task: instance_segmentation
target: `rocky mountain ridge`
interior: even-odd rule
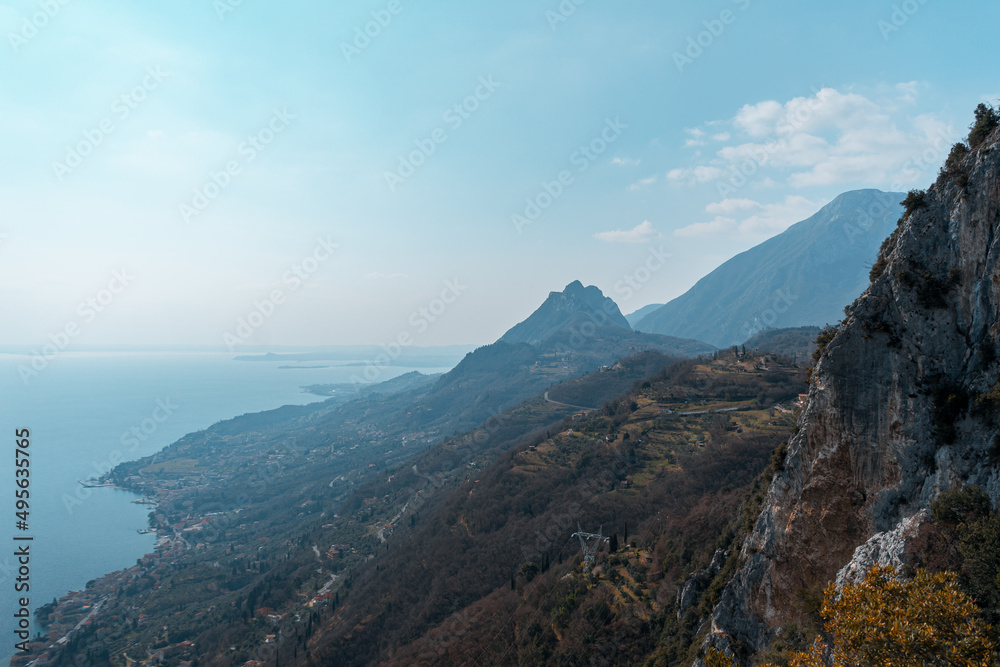
[[[544,343],[560,333],[584,327],[604,327],[619,328],[630,332],[632,328],[613,300],[603,294],[600,289],[594,286],[584,287],[580,281],[573,281],[561,292],[551,292],[545,302],[525,320],[511,328],[498,340],[509,344],[526,343],[532,345],[538,345]]]
[[[995,508],[1000,500],[1000,425],[997,420],[1000,372],[995,351],[1000,324],[1000,134],[993,132],[978,145],[956,147],[937,181],[927,192],[913,192],[905,199],[906,215],[886,242],[872,271],[872,284],[848,310],[843,324],[821,336],[821,348],[806,404],[781,472],[774,480],[752,533],[742,544],[742,564],[713,613],[707,642],[734,655],[743,664],[804,613],[804,600],[838,577],[855,579],[876,562],[906,564],[905,546],[926,519],[926,509],[940,493],[964,485],[977,485],[988,494]]]

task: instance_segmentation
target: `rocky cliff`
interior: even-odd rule
[[[781,473],[775,477],[756,525],[742,547],[743,564],[713,612],[708,642],[733,653],[742,662],[766,646],[782,626],[802,618],[803,600],[837,578],[855,578],[874,562],[902,563],[907,540],[927,517],[925,510],[939,493],[959,485],[976,484],[988,492],[995,507],[1000,499],[1000,425],[998,419],[1000,370],[996,350],[1000,316],[1000,133],[993,132],[971,151],[956,148],[937,182],[926,192],[910,193],[899,228],[887,240],[872,272],[873,284],[847,311],[847,316],[823,350],[812,378],[808,399]]]

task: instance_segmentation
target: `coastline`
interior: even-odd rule
[[[187,549],[186,543],[180,537],[158,534],[154,550],[138,559],[136,565],[109,573],[91,581],[81,591],[70,591],[58,599],[55,604],[51,602],[43,605],[34,611],[34,615],[45,628],[45,633],[40,638],[34,637],[28,643],[29,652],[15,654],[10,661],[11,667],[40,667],[47,664],[70,643],[75,633],[93,622],[106,602],[122,595],[130,585],[149,578],[155,568]],[[111,655],[123,654],[130,646],[126,644],[122,646],[109,645],[105,647]],[[140,615],[137,622],[142,625],[143,619]]]
[[[122,595],[130,585],[152,579],[153,570],[187,550],[189,546],[182,537],[160,525],[155,516],[150,515],[146,528],[137,530],[140,534],[155,533],[156,539],[153,550],[139,557],[135,565],[107,573],[89,581],[83,590],[70,590],[56,600],[42,605],[33,610],[33,617],[45,630],[28,641],[28,652],[14,653],[9,664],[13,667],[42,667],[69,645],[75,633],[91,624],[98,616],[105,603]],[[77,482],[86,488],[109,488],[128,492],[137,496],[129,503],[148,505],[155,509],[159,501],[150,498],[148,489],[141,489],[115,484],[105,478]],[[123,647],[111,646],[106,647],[112,655],[126,652],[128,645]]]

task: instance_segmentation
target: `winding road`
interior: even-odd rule
[[[578,406],[560,402],[549,398],[549,393],[547,390],[544,395],[545,400],[553,404],[570,408],[584,411],[589,412],[597,409],[588,407]]]

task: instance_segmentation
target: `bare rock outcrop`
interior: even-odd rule
[[[874,562],[898,560],[907,540],[927,514],[922,513],[940,493],[958,485],[977,484],[987,492],[995,505],[1000,501],[1000,421],[996,417],[1000,401],[997,341],[1000,330],[1000,132],[994,132],[983,144],[963,156],[956,152],[934,187],[908,197],[906,215],[885,246],[873,272],[874,282],[853,305],[817,365],[797,433],[792,437],[783,471],[775,477],[756,525],[742,547],[743,564],[714,611],[709,642],[743,660],[766,646],[778,628],[801,617],[803,593],[817,593],[841,573],[845,580],[863,573]]]

